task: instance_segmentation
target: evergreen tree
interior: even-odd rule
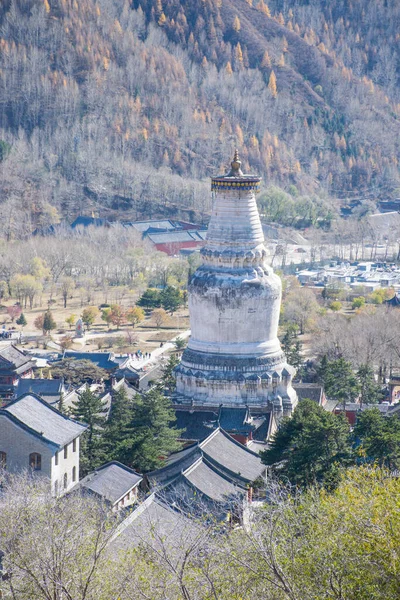
[[[351,363],[342,358],[329,361],[325,355],[321,361],[319,372],[319,380],[323,383],[327,397],[340,403],[345,407],[346,403],[354,402],[358,396],[360,391],[359,383],[353,371]]]
[[[162,387],[171,392],[175,390],[176,386],[176,379],[174,373],[176,366],[180,363],[180,359],[175,354],[171,354],[167,363],[163,366],[162,371],[162,376],[161,381]]]
[[[377,403],[384,398],[380,386],[376,382],[374,376],[374,372],[372,368],[368,365],[361,365],[358,370],[356,375],[359,382],[360,388],[360,404],[370,404]]]
[[[158,308],[161,306],[160,297],[160,292],[155,289],[148,288],[142,295],[140,299],[138,300],[137,304],[145,309]]]
[[[380,466],[392,469],[400,469],[400,418],[396,415],[389,417],[382,415],[378,408],[371,408],[360,413],[357,419],[353,434],[355,442],[358,446],[360,454],[371,461],[377,461]]]
[[[116,444],[115,457],[122,462],[142,472],[149,471],[161,466],[169,454],[180,449],[182,444],[177,441],[182,432],[174,427],[176,419],[169,399],[164,396],[160,387],[155,387],[143,396],[137,395],[133,401],[132,419],[123,439]]]
[[[280,477],[288,478],[291,483],[304,487],[317,483],[322,484],[329,488],[334,486],[339,482],[340,466],[350,463],[352,455],[349,427],[348,423],[344,415],[335,415],[329,412],[311,400],[302,400],[295,409],[291,418],[285,418],[273,438],[269,449],[261,453],[262,461],[273,468]]]
[[[80,464],[81,476],[85,476],[89,472],[95,469],[103,462],[104,452],[103,448],[102,431],[106,421],[107,404],[87,386],[85,390],[80,394],[78,400],[73,402],[73,406],[71,412],[72,416],[86,424],[88,427],[81,438],[81,457]]]
[[[167,311],[171,312],[171,314],[177,310],[182,303],[182,296],[180,290],[171,286],[167,286],[160,294],[161,306]]]
[[[25,315],[22,312],[21,314],[17,320],[16,321],[17,324],[22,326],[23,327],[27,325],[27,323]]]
[[[57,325],[50,310],[47,310],[45,314],[44,313],[43,325],[43,329],[46,334],[47,334],[52,330],[56,329]]]
[[[297,334],[298,329],[295,325],[291,324],[287,327],[286,333],[282,339],[281,345],[286,357],[288,364],[291,365],[297,369],[302,365],[303,359],[302,361],[301,350],[302,346]]]
[[[129,436],[131,432],[131,424],[133,417],[133,401],[129,398],[126,389],[123,388],[113,393],[110,415],[105,426],[103,439],[107,458],[111,460],[119,457],[117,449],[119,444]]]
[[[61,413],[66,414],[65,406],[64,393],[61,391],[58,404],[58,409]]]

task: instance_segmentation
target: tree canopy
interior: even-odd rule
[[[317,483],[321,483],[329,487],[337,483],[339,475],[339,467],[346,463],[351,457],[351,448],[349,426],[345,416],[332,414],[311,400],[303,400],[298,404],[291,418],[285,418],[275,434],[268,449],[261,454],[264,464],[270,465],[278,476],[289,479],[291,483],[304,487]]]

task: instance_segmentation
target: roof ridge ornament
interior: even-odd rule
[[[243,177],[243,173],[241,169],[241,162],[239,158],[239,156],[238,149],[236,148],[234,153],[234,157],[232,162],[231,163],[231,169],[229,173],[228,172],[228,177]]]

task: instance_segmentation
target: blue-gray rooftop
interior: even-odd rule
[[[142,476],[137,473],[132,469],[116,461],[112,461],[100,467],[95,471],[86,476],[80,483],[80,487],[88,490],[100,496],[112,504],[115,504],[142,481]]]
[[[24,428],[28,428],[32,433],[44,441],[52,444],[61,448],[82,434],[86,430],[86,425],[73,420],[64,415],[37,396],[33,394],[27,394],[15,400],[14,400],[0,411],[3,414],[10,416],[12,420]]]

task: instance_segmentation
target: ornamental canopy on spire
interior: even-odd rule
[[[235,149],[234,157],[231,163],[231,169],[227,174],[214,177],[212,177],[211,184],[211,191],[222,190],[227,190],[238,189],[259,191],[261,178],[255,175],[248,174],[244,174],[241,169],[241,161],[240,161],[238,149]]]

